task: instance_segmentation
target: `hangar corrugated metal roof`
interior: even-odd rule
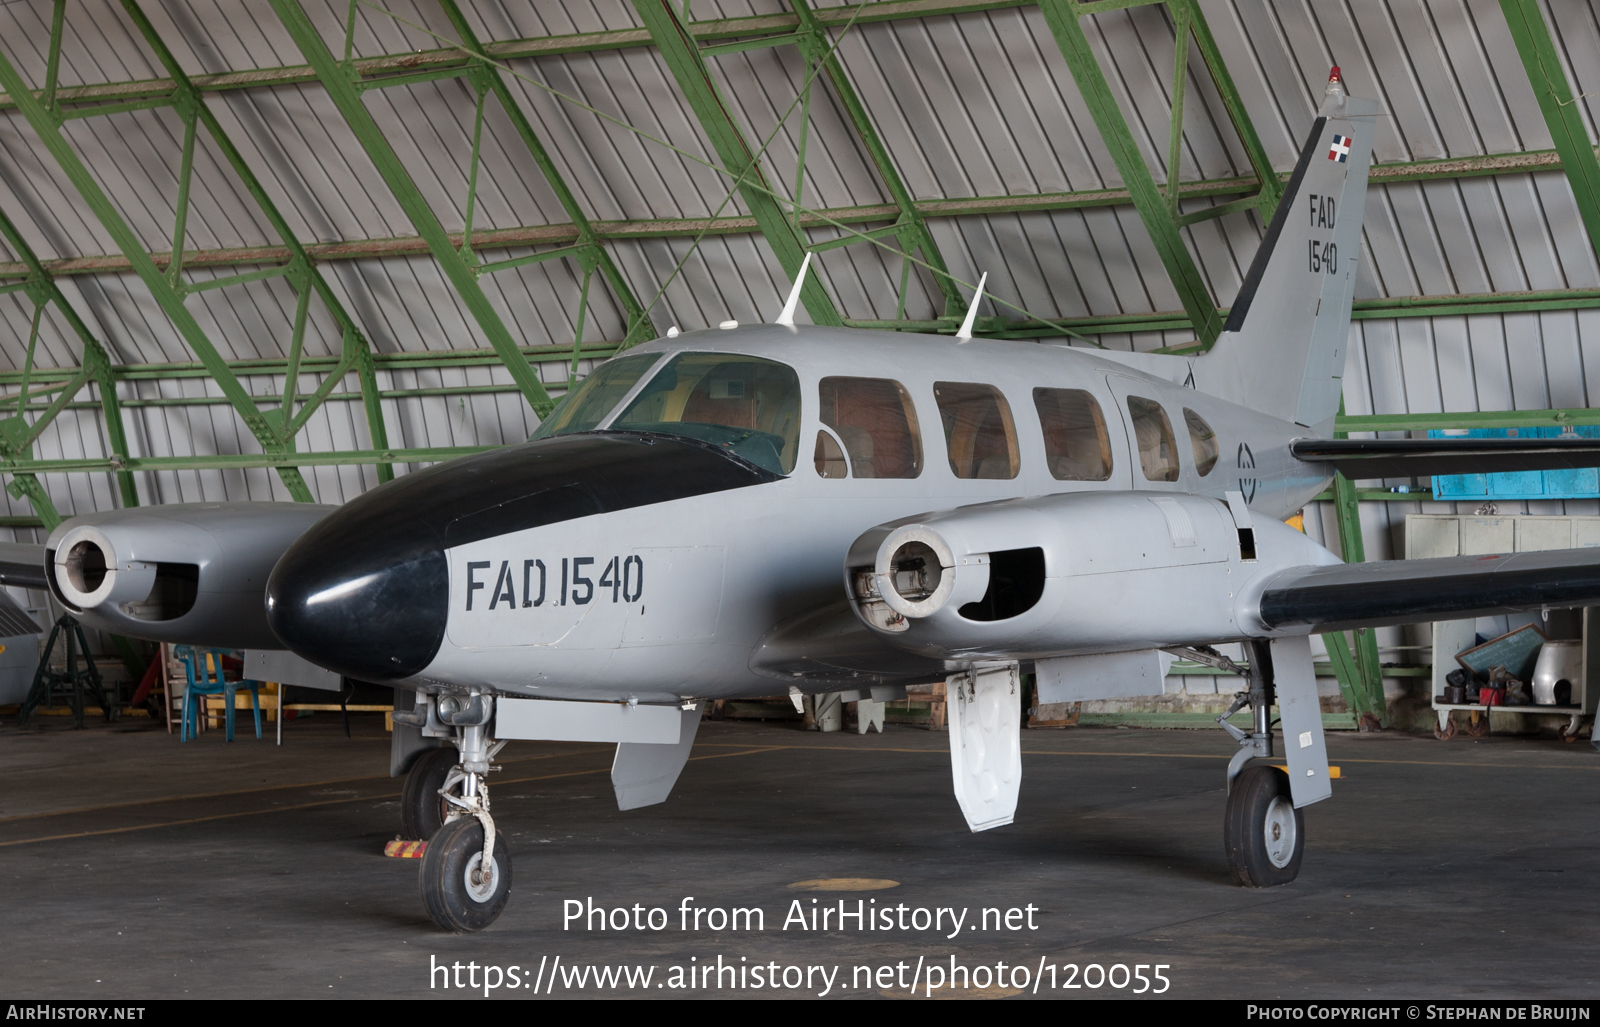
[[[1552,144],[1502,16],[1493,0],[1383,0],[1337,5],[1265,0],[1202,0],[1203,11],[1274,167],[1289,169],[1331,63],[1341,64],[1351,92],[1383,103],[1375,158],[1391,163],[1547,149]],[[920,200],[1117,188],[1119,175],[1038,8],[1013,7],[852,26],[836,51],[913,196]],[[706,135],[655,48],[637,47],[513,59],[511,89],[587,216],[602,222],[749,213],[720,173]],[[1368,205],[1360,297],[1600,287],[1600,271],[1562,172],[1547,171],[1373,185]],[[1359,321],[1354,327],[1346,399],[1351,413],[1587,405],[1600,313],[1557,312]],[[1043,317],[1172,312],[1180,302],[1131,206],[929,218],[950,270]],[[319,83],[207,93],[207,102],[302,241],[326,243],[411,236],[415,230]],[[638,297],[650,301],[657,329],[772,317],[789,281],[758,235],[708,235],[689,258],[690,238],[615,239],[605,244]],[[381,353],[483,349],[486,340],[432,257],[422,255],[327,262],[326,278]],[[149,251],[170,249],[183,126],[166,107],[68,121],[65,133]],[[369,91],[368,107],[446,230],[462,229],[474,115],[472,91],[461,78]],[[15,110],[0,112],[0,203],[43,259],[114,254],[117,248]],[[1086,16],[1088,35],[1149,167],[1164,176],[1174,31],[1158,5]],[[297,65],[303,58],[269,8],[242,0],[150,0],[145,12],[190,75]],[[772,142],[763,157],[773,183],[793,183],[800,141],[793,104],[807,69],[793,46],[717,56],[709,67],[748,137]],[[61,286],[119,362],[191,361],[194,356],[132,273],[62,276]],[[517,393],[389,398],[384,405],[394,447],[494,444],[523,437],[536,420]],[[564,224],[566,215],[506,117],[487,105],[475,229]],[[224,356],[238,360],[285,356],[296,300],[282,279],[196,294],[188,304]],[[813,103],[802,201],[818,208],[889,203],[890,197],[837,101],[823,88]],[[70,3],[60,74],[64,86],[162,77],[161,68],[117,2]],[[571,343],[581,274],[559,259],[483,278],[490,299],[524,345]],[[202,132],[187,223],[191,248],[270,246],[278,241],[269,224]],[[134,448],[145,456],[259,451],[228,406],[134,406],[126,412]],[[473,4],[467,14],[483,40],[504,40],[632,28],[641,22],[628,0]],[[1190,54],[1182,179],[1248,176],[1250,165],[1198,55]],[[818,262],[833,300],[849,318],[893,318],[900,259],[866,245],[827,251]],[[432,49],[454,35],[442,12],[425,0],[356,7],[356,57]],[[1219,305],[1230,302],[1260,238],[1255,217],[1241,212],[1182,230]],[[288,497],[268,470],[141,473],[145,501]],[[1558,4],[1547,10],[1575,90],[1600,89],[1600,30],[1592,4]],[[49,6],[0,6],[0,40],[27,80],[44,82]],[[364,448],[367,431],[355,402],[321,408],[298,441],[301,449]],[[103,455],[106,441],[94,410],[72,410],[39,439],[39,456]],[[512,383],[503,367],[379,371],[385,390]],[[45,481],[64,514],[115,504],[109,474],[56,474]],[[0,368],[22,366],[30,308],[17,294],[0,298]],[[371,467],[308,470],[318,497],[339,502],[376,482]],[[75,366],[79,345],[54,315],[47,316],[37,360],[41,367]],[[586,338],[621,339],[626,318],[610,291],[596,284]],[[694,19],[783,14],[782,0],[693,0]],[[126,382],[124,399],[220,394],[213,382],[199,379]],[[308,14],[336,49],[348,8],[339,0],[306,0]],[[335,355],[340,332],[313,303],[306,354]],[[1187,331],[1100,335],[1105,346],[1146,349],[1186,341]],[[942,300],[930,277],[918,272],[906,316],[934,318]],[[531,83],[567,94],[677,148],[661,146]],[[1370,511],[1373,556],[1388,554],[1385,522],[1396,510]],[[245,377],[257,396],[281,390],[282,374]],[[552,389],[566,381],[565,359],[538,365]],[[1595,97],[1578,100],[1593,131]]]

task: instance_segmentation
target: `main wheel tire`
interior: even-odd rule
[[[439,792],[450,771],[459,761],[459,755],[454,745],[426,750],[416,758],[407,774],[402,791],[402,837],[407,840],[430,840],[443,824],[449,807]]]
[[[1269,887],[1289,883],[1297,877],[1303,855],[1305,833],[1302,813],[1293,806],[1288,776],[1276,767],[1258,765],[1247,768],[1234,780],[1225,815],[1225,846],[1230,869],[1237,884],[1248,887]]]
[[[481,866],[484,835],[482,826],[473,816],[463,816],[444,825],[427,844],[420,870],[420,880],[423,903],[429,914],[440,926],[454,933],[474,932],[486,928],[498,918],[506,905],[512,881],[512,862],[505,836],[497,832],[493,856],[493,869],[487,880],[476,874]]]

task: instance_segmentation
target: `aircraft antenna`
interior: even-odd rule
[[[979,304],[983,296],[983,291],[987,276],[986,271],[981,276],[974,295],[963,322],[955,337],[960,342],[970,341],[972,337],[972,332]]]
[[[807,251],[786,302],[775,323],[779,325],[793,326],[795,313],[810,261],[813,255],[811,251]]]

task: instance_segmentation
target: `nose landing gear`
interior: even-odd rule
[[[402,818],[406,834],[429,839],[420,868],[420,887],[425,909],[440,926],[455,933],[478,931],[492,924],[504,910],[512,881],[511,856],[504,837],[497,834],[485,778],[492,758],[505,743],[491,739],[488,728],[493,712],[493,698],[485,695],[461,696],[447,695],[429,701],[429,713],[453,732],[454,748],[433,749],[419,757],[408,774],[402,797]]]
[[[423,858],[420,873],[421,892],[425,908],[437,924],[454,933],[474,932],[486,928],[501,915],[507,902],[512,881],[511,855],[503,837],[495,842],[491,819],[488,829],[474,817],[460,816],[442,827],[429,842]]]
[[[459,751],[452,745],[426,750],[416,758],[406,776],[401,797],[403,839],[427,841],[435,835],[447,820],[449,805],[442,794],[448,779],[459,763]]]

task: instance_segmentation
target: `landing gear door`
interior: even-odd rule
[[[978,832],[1012,823],[1017,805],[1021,775],[1020,746],[1020,673],[1016,663],[1001,668],[972,671],[947,678],[949,730],[953,780],[957,799],[972,832]]]
[[[1331,783],[1321,714],[1308,635],[1274,639],[1271,643],[1276,693],[1294,808],[1300,808],[1331,796]]]

